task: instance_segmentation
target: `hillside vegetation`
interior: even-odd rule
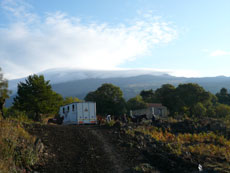
[[[156,168],[160,172],[194,172],[198,171],[198,165],[200,164],[205,173],[206,172],[226,173],[230,171],[229,156],[229,139],[223,136],[219,135],[217,130],[213,128],[205,132],[205,128],[201,129],[197,128],[200,124],[202,122],[196,122],[195,124],[197,127],[193,126],[195,122],[191,120],[184,120],[167,119],[163,120],[157,121],[151,126],[147,121],[137,125],[130,123],[128,125],[122,126],[116,130],[118,140],[117,145],[123,147],[123,151],[135,149],[137,153],[142,153],[143,160],[133,168],[138,172],[155,172]],[[191,131],[186,133],[182,132],[182,124],[186,124],[185,131]]]
[[[56,171],[65,170],[70,170],[79,171],[82,165],[86,165],[90,162],[89,171],[95,170],[96,163],[101,163],[99,158],[109,159],[106,169],[102,165],[98,168],[101,172],[112,169],[109,165],[115,164],[114,170],[124,170],[127,168],[131,172],[155,172],[159,170],[161,172],[187,172],[196,171],[199,163],[204,170],[225,173],[230,172],[230,95],[227,89],[223,88],[215,95],[205,89],[196,83],[186,83],[175,86],[171,84],[165,84],[155,90],[151,89],[147,90],[143,90],[133,97],[126,101],[121,88],[109,83],[105,83],[96,89],[89,92],[84,99],[88,101],[96,102],[97,113],[100,117],[102,121],[101,125],[94,128],[83,128],[72,126],[44,125],[50,117],[57,119],[60,105],[83,101],[75,97],[68,97],[64,98],[53,90],[49,81],[46,81],[43,75],[33,75],[28,77],[25,81],[18,84],[18,91],[11,108],[4,108],[5,99],[9,97],[9,93],[6,80],[2,80],[0,74],[0,101],[1,105],[0,118],[0,170],[3,172],[29,172],[35,170],[41,170],[45,172],[54,168],[53,159],[57,165],[63,165]],[[147,108],[152,103],[160,103],[168,108],[169,113],[169,117],[165,119],[161,117],[142,121],[135,121],[135,117],[128,117],[130,110],[141,109]],[[105,123],[105,116],[109,114],[113,117],[112,121]],[[84,146],[84,151],[88,151],[88,155],[84,155],[78,145]],[[78,164],[73,159],[79,152],[81,157],[76,160]],[[72,146],[73,150],[68,149],[66,146],[68,139],[68,146]],[[76,140],[72,140],[74,134],[78,134]],[[60,140],[62,146],[56,146]],[[58,130],[58,136],[55,134]],[[105,145],[105,148],[100,146]],[[131,161],[129,164],[125,163]]]
[[[0,172],[6,173],[9,172],[26,172],[26,170],[30,170],[30,167],[36,163],[38,159],[38,154],[36,150],[35,143],[36,138],[32,136],[26,131],[21,123],[16,121],[10,120],[4,120],[0,119]]]
[[[61,76],[58,72],[51,76],[48,74],[44,73],[45,79],[50,79],[53,90],[58,93],[65,97],[75,96],[82,99],[86,96],[88,92],[95,90],[103,84],[106,83],[111,83],[121,88],[124,94],[124,98],[127,100],[135,96],[143,90],[147,90],[151,89],[155,90],[160,87],[164,84],[171,84],[175,86],[184,83],[197,83],[205,89],[213,94],[218,92],[222,87],[227,87],[229,90],[230,82],[230,78],[222,76],[215,77],[193,78],[176,77],[174,76],[160,74],[158,75],[144,75],[136,73],[136,76],[124,76],[124,73],[119,75],[123,77],[115,76],[111,76],[111,77],[104,72],[100,72],[100,75],[94,76],[93,74],[89,75],[87,72],[85,75],[83,71],[84,78],[74,79],[82,71],[74,73],[64,73]],[[11,88],[15,94],[17,87],[17,82],[26,80],[24,79],[9,81]],[[14,93],[9,100],[8,98],[7,103],[6,102],[7,107],[11,106],[13,101],[13,97],[15,97]],[[98,73],[93,71],[92,73]],[[105,76],[103,78],[100,76]],[[54,80],[58,79],[58,81]]]

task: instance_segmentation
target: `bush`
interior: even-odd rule
[[[111,120],[110,122],[106,122],[106,126],[112,127],[113,125],[114,127],[115,121],[116,120]]]
[[[18,118],[27,117],[26,112],[24,111],[20,111],[12,107],[9,108],[4,110],[5,116],[8,118]]]
[[[34,148],[34,144],[35,138],[30,135],[26,132],[20,123],[11,121],[12,120],[0,120],[0,169],[4,172],[20,172],[25,168],[30,166],[36,163],[37,159],[38,159],[37,154]]]
[[[202,117],[206,115],[206,112],[207,110],[202,103],[199,102],[193,106],[192,109],[192,114],[197,117]]]
[[[230,115],[230,106],[222,104],[218,104],[216,107],[216,116],[219,118],[223,118],[229,115]]]

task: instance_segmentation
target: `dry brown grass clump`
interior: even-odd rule
[[[9,120],[1,120],[0,118],[0,172],[20,172],[34,164],[37,160],[37,156],[36,152],[34,148],[34,144],[35,138],[28,134],[24,129],[21,124],[15,121]]]

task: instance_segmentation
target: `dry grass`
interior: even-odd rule
[[[35,140],[32,136],[27,133],[19,122],[10,120],[1,120],[0,118],[0,172],[20,172],[24,169],[34,164],[37,160],[37,155],[34,148],[34,144],[33,146]]]

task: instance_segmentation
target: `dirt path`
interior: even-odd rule
[[[92,134],[96,136],[99,140],[100,141],[102,142],[103,149],[105,153],[109,156],[109,160],[112,162],[113,168],[113,172],[125,172],[129,169],[127,165],[124,165],[125,162],[122,155],[117,152],[116,151],[116,150],[112,144],[106,139],[104,135],[101,134],[99,130],[92,130]]]
[[[63,173],[68,172],[91,173],[137,173],[137,171],[142,172],[158,173],[160,172],[164,173],[169,172],[197,172],[197,163],[189,158],[182,158],[168,152],[168,150],[163,143],[152,140],[151,136],[142,134],[141,132],[135,132],[134,136],[126,134],[125,128],[132,129],[132,126],[116,126],[110,127],[68,125],[64,126],[58,125],[45,125],[33,124],[26,127],[31,134],[36,136],[41,140],[44,145],[44,149],[41,155],[39,162],[28,172],[52,172]],[[213,173],[212,169],[209,170]]]
[[[96,126],[80,126],[70,125],[66,126],[48,125],[33,125],[27,130],[32,134],[40,138],[44,145],[43,157],[42,157],[37,165],[35,165],[33,169],[38,172],[92,172],[129,172],[129,167],[123,159],[125,157],[122,153],[118,153],[114,146],[111,142],[110,138],[106,136],[107,131],[103,130]]]

